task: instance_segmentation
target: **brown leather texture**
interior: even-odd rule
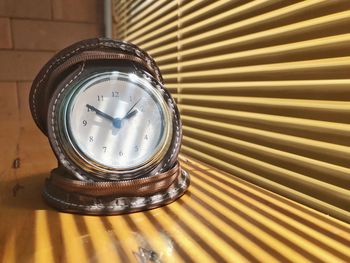
[[[133,196],[136,192],[138,196],[146,196],[151,195],[166,189],[177,179],[181,172],[181,167],[177,162],[174,167],[167,171],[150,177],[145,177],[132,180],[124,180],[109,182],[89,182],[77,180],[69,178],[65,173],[67,173],[64,169],[60,168],[54,169],[51,173],[50,182],[54,185],[69,192],[72,192],[84,194],[92,196],[102,196],[118,194],[124,196]]]
[[[66,48],[54,56],[39,72],[33,83],[29,98],[32,115],[34,120],[43,133],[48,136],[50,144],[59,163],[58,168],[52,170],[51,175],[46,181],[43,195],[46,201],[57,209],[70,212],[93,214],[117,214],[148,209],[160,206],[173,201],[184,193],[188,187],[190,182],[188,173],[181,168],[177,160],[181,144],[182,134],[180,115],[174,100],[164,86],[162,77],[158,67],[152,58],[145,52],[133,44],[117,40],[100,38],[81,41]],[[77,163],[61,147],[57,134],[59,120],[50,116],[58,116],[58,110],[63,103],[63,99],[75,82],[82,80],[97,70],[101,70],[112,67],[119,71],[124,65],[133,65],[138,72],[151,81],[153,85],[159,89],[172,114],[173,127],[171,143],[164,156],[161,160],[130,175],[126,174],[119,177],[112,174],[107,174],[102,178],[97,174]]]
[[[148,70],[157,80],[163,83],[163,80],[158,67],[153,59],[147,53],[136,46],[130,43],[118,40],[102,38],[95,38],[80,41],[64,49],[58,53],[44,65],[34,80],[32,86],[29,98],[30,109],[34,120],[37,125],[47,136],[46,118],[48,103],[52,95],[56,88],[57,87],[53,84],[60,79],[53,78],[52,73],[58,68],[62,68],[61,66],[65,64],[64,68],[72,67],[79,64],[79,60],[72,63],[72,59],[77,58],[80,54],[94,51],[95,53],[94,58],[85,57],[84,61],[91,60],[95,60],[105,52],[111,54],[119,52],[125,55],[131,55],[149,66],[153,70]],[[136,52],[134,53],[130,52],[127,48],[121,49],[124,47],[132,48]],[[49,81],[51,85],[47,85]],[[96,52],[101,54],[99,56]]]
[[[90,51],[87,55],[83,52],[75,55],[68,59],[54,70],[50,72],[46,85],[45,95],[46,99],[39,100],[39,104],[42,108],[41,111],[46,120],[41,123],[45,126],[45,133],[49,137],[49,141],[54,152],[60,164],[64,166],[80,180],[88,180],[101,181],[99,176],[103,176],[102,181],[106,180],[117,180],[125,178],[131,178],[151,176],[159,172],[163,172],[174,166],[180,149],[182,136],[181,121],[178,109],[171,95],[156,77],[148,79],[160,90],[164,100],[167,103],[172,115],[173,130],[172,132],[173,136],[169,147],[163,159],[153,165],[141,170],[127,174],[123,174],[120,178],[115,174],[106,174],[106,176],[97,173],[93,174],[91,172],[87,173],[68,156],[61,147],[62,143],[57,142],[59,126],[59,122],[51,115],[59,115],[60,106],[66,94],[74,83],[80,81],[93,72],[104,67],[107,64],[120,71],[122,66],[131,61],[137,63],[137,68],[141,68],[142,72],[147,72],[150,76],[157,76],[157,68],[153,67],[153,72],[143,66],[146,61],[138,63],[139,57],[134,58],[136,53],[132,55],[126,53],[127,57],[120,57],[121,50],[106,52],[105,48],[99,48],[103,51],[98,50]],[[36,89],[34,82],[31,90]],[[136,71],[131,73],[138,73]]]
[[[46,202],[58,210],[66,212],[96,215],[114,215],[127,213],[147,210],[159,207],[171,203],[183,195],[190,185],[190,178],[188,173],[179,167],[177,170],[176,177],[168,187],[157,188],[157,191],[149,191],[149,194],[139,194],[137,190],[134,192],[130,191],[130,195],[121,194],[117,191],[109,192],[108,195],[92,195],[82,191],[78,191],[71,189],[69,191],[52,183],[50,178],[47,179],[44,187],[43,196]]]

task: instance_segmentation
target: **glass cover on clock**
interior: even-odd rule
[[[171,121],[168,121],[169,112],[159,91],[146,79],[134,74],[112,71],[110,72],[96,73],[78,85],[68,100],[66,111],[66,131],[75,151],[84,158],[105,168],[119,170],[127,170],[139,167],[151,161],[156,155],[161,153],[165,146],[171,130]]]

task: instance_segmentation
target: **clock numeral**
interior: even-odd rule
[[[117,98],[119,98],[119,92],[115,91],[112,92],[112,97]]]
[[[89,136],[89,142],[93,142],[94,140],[93,136]]]
[[[143,105],[140,109],[141,112],[144,112],[144,108]]]
[[[147,125],[150,126],[151,122],[151,120],[147,120]]]
[[[123,156],[124,154],[121,150],[119,153],[119,156]]]
[[[148,140],[148,135],[146,134],[144,138],[146,140]]]
[[[104,154],[106,152],[107,148],[108,147],[104,146],[102,147]]]
[[[137,146],[134,147],[135,152],[138,152],[139,151],[139,147]]]
[[[98,95],[97,97],[97,101],[103,101],[104,100],[104,96],[102,95]]]
[[[87,125],[87,121],[85,120],[83,120],[82,124],[83,122],[83,126],[86,126]]]
[[[132,102],[133,100],[132,96],[129,96],[129,101]]]

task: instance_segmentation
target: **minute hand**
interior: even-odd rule
[[[99,110],[93,106],[88,104],[86,104],[86,107],[91,110],[95,112],[97,115],[101,115],[100,116],[105,118],[111,121],[115,120],[114,119],[113,117]]]

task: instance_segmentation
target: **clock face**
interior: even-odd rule
[[[133,74],[113,72],[96,73],[75,87],[74,91],[68,99],[65,115],[65,130],[74,149],[82,158],[95,165],[112,170],[131,170],[142,166],[148,163],[158,155],[162,154],[171,136],[171,121],[169,121],[169,111],[160,92],[146,79]]]

